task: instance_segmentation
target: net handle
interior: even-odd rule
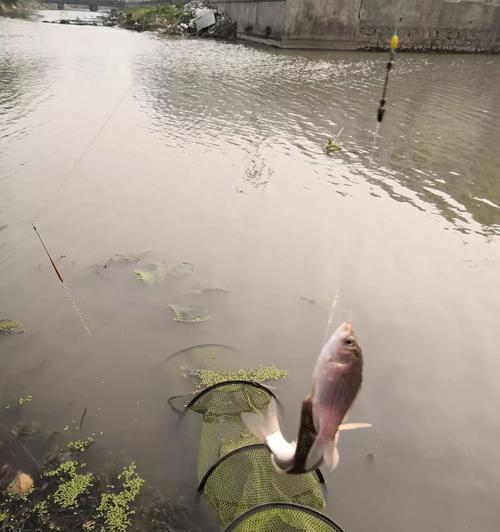
[[[236,518],[225,530],[225,532],[233,532],[237,526],[250,516],[256,513],[270,509],[285,508],[298,510],[307,513],[316,517],[325,523],[331,526],[335,532],[344,532],[344,530],[336,523],[327,516],[316,510],[308,507],[292,503],[277,502],[279,503],[268,503],[257,506],[248,510]]]

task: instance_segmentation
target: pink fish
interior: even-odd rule
[[[342,424],[361,387],[363,363],[362,352],[350,323],[342,323],[322,349],[313,372],[312,385],[312,392],[302,403],[300,426],[297,442],[288,442],[283,436],[279,426],[275,401],[270,402],[266,417],[257,414],[245,413],[241,415],[249,429],[265,442],[271,451],[274,465],[278,471],[297,474],[313,470],[323,464],[332,471],[337,466],[339,459],[337,447],[339,431],[372,426],[365,423]]]

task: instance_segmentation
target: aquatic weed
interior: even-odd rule
[[[17,334],[22,333],[22,324],[16,320],[2,319],[0,322],[0,335]]]
[[[78,507],[78,499],[82,494],[86,493],[93,482],[95,476],[91,473],[77,473],[77,467],[82,467],[86,464],[80,464],[75,460],[68,460],[60,465],[57,469],[43,473],[45,477],[57,477],[61,482],[53,496],[54,502],[62,508],[71,509]]]
[[[29,395],[21,396],[18,400],[18,405],[22,406],[32,401],[33,398],[32,395],[28,394]]]
[[[86,451],[90,445],[92,445],[95,441],[94,437],[90,437],[85,440],[77,440],[71,441],[67,443],[67,448],[72,451],[76,452],[80,452],[82,453]]]
[[[174,314],[174,320],[178,322],[189,323],[201,323],[207,321],[211,318],[210,314],[204,312],[201,308],[194,306],[184,306],[173,304],[168,305],[170,309]]]
[[[332,139],[330,137],[327,141],[325,148],[326,155],[330,155],[341,150],[343,148]]]
[[[122,490],[117,493],[103,493],[97,511],[98,518],[104,521],[106,532],[126,532],[130,523],[130,517],[135,511],[131,509],[131,505],[139,493],[145,481],[135,471],[136,465],[133,461],[129,466],[124,467],[122,471],[117,477],[122,485]]]
[[[272,381],[284,380],[288,375],[288,371],[279,369],[274,365],[269,366],[260,366],[254,369],[243,369],[228,371],[217,371],[208,369],[196,370],[190,370],[190,374],[199,378],[199,383],[196,389],[212,386],[224,382],[235,380],[240,380],[251,381],[261,383]]]
[[[152,285],[155,281],[155,278],[152,272],[141,270],[135,270],[133,271],[139,281],[143,282],[143,283]]]

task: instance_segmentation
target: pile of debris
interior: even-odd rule
[[[211,37],[218,37],[224,39],[236,39],[236,23],[231,20],[225,13],[221,13],[200,0],[193,0],[184,5],[184,13],[189,14],[191,17],[188,23],[183,25],[183,29],[187,32],[202,36]]]
[[[60,24],[100,26],[117,26],[136,31],[156,31],[160,33],[171,35],[191,35],[220,38],[227,40],[236,40],[236,24],[224,13],[210,7],[205,2],[198,0],[193,0],[181,7],[168,3],[162,3],[157,6],[145,7],[138,6],[127,8],[124,12],[112,8],[107,14],[90,19],[82,19],[78,18],[70,19],[44,20],[43,22]]]
[[[193,0],[181,7],[177,7],[168,3],[161,4],[155,7],[136,7],[130,8],[118,15],[118,25],[136,31],[158,31],[165,34],[176,35],[186,34],[191,35],[217,37],[227,39],[236,39],[236,24],[225,15],[210,7],[206,3],[199,0]]]
[[[225,13],[221,13],[217,10],[210,7],[204,2],[200,0],[193,0],[184,5],[184,12],[191,15],[189,22],[185,26],[186,30],[197,35],[204,36],[217,37],[227,39],[236,39],[236,23],[231,20]]]

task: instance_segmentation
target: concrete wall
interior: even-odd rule
[[[238,23],[238,32],[241,37],[289,48],[322,48],[347,49],[386,48],[389,39],[398,23],[401,46],[406,49],[465,51],[500,51],[500,0],[257,0],[212,0],[212,4],[230,15]]]
[[[217,7],[219,11],[227,13],[237,24],[237,30],[240,37],[259,42],[261,41],[280,46],[282,37],[286,32],[286,8],[287,0],[210,0],[210,5]]]

